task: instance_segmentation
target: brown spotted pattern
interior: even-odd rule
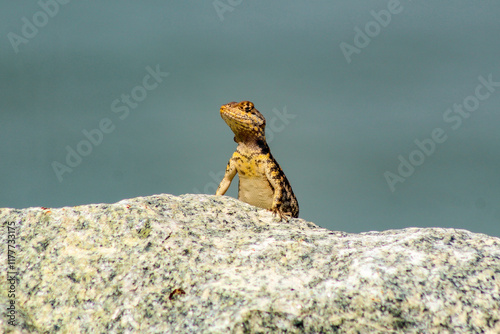
[[[234,139],[238,146],[228,163],[224,177],[216,191],[216,195],[224,195],[237,172],[239,177],[238,199],[252,205],[271,210],[274,213],[279,215],[280,219],[294,217],[298,217],[299,213],[298,203],[288,180],[277,162],[273,157],[267,144],[265,136],[265,128],[266,122],[264,116],[255,108],[253,103],[248,101],[231,102],[221,107],[220,112],[221,116],[231,129],[235,135]]]

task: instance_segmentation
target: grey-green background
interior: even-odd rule
[[[443,118],[447,109],[473,95],[481,76],[500,82],[500,3],[496,1],[402,1],[390,22],[378,30],[371,11],[379,12],[393,5],[395,1],[255,1],[221,0],[229,9],[219,15],[212,0],[178,2],[117,0],[113,1],[74,1],[51,8],[53,17],[39,13],[43,8],[35,1],[3,1],[0,7],[0,207],[55,207],[104,202],[112,203],[125,198],[161,193],[180,194],[198,192],[213,193],[235,145],[231,131],[219,116],[219,106],[230,101],[251,100],[273,125],[271,149],[290,180],[300,203],[301,217],[330,229],[354,232],[416,226],[455,227],[500,236],[500,137],[499,126],[500,87],[495,90],[455,131]],[[414,141],[429,138],[434,128],[442,128],[448,138],[402,183],[397,183],[392,193],[383,174],[387,171],[397,174],[399,154],[407,159],[417,147]],[[66,165],[67,145],[75,150],[85,137],[82,130],[92,131],[108,117],[115,129],[59,181],[51,164],[55,161]],[[124,94],[138,93],[149,66],[170,74],[121,120],[111,105]],[[364,30],[367,24],[372,31],[370,43],[353,54],[349,64],[340,47],[342,42],[355,46],[356,27]],[[41,25],[38,32],[19,45],[17,54],[8,36],[22,35],[26,20]],[[228,195],[236,196],[235,182]]]

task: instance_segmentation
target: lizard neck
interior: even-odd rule
[[[244,138],[246,139],[244,140],[241,139],[243,138],[235,137],[235,140],[238,144],[237,150],[242,153],[265,154],[269,153],[269,148],[267,144],[265,136],[261,136],[259,137]]]

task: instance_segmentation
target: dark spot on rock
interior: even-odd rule
[[[169,300],[173,300],[174,299],[178,296],[183,295],[187,294],[186,293],[183,289],[179,288],[176,288],[171,292],[169,296]]]

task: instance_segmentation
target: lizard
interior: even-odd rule
[[[265,136],[265,129],[266,121],[263,115],[257,110],[252,102],[247,101],[231,102],[220,107],[220,115],[234,133],[234,140],[238,145],[227,165],[224,176],[216,191],[216,195],[224,195],[229,187],[235,175],[238,174],[239,179],[238,190],[238,199],[249,204],[269,210],[279,217],[281,222],[284,216],[287,220],[292,217],[297,218],[299,214],[299,206],[290,184],[282,169],[272,155]]]

